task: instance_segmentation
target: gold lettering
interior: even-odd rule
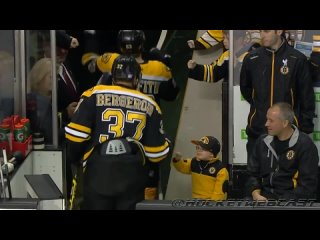
[[[105,101],[104,106],[111,106],[111,101],[110,103],[111,98],[111,94],[105,94]]]
[[[152,94],[153,92],[153,88],[154,82],[153,81],[149,81],[147,82],[148,88],[148,92],[146,93]]]
[[[159,92],[159,90],[160,82],[154,82],[154,90],[153,94],[158,94]]]
[[[96,106],[111,106],[122,107],[139,111],[145,112],[150,116],[151,116],[154,110],[154,106],[150,103],[148,101],[130,96],[111,94],[96,94]]]
[[[142,100],[140,104],[140,110],[146,112],[147,106],[147,101],[146,100]]]
[[[149,116],[151,116],[153,112],[154,108],[152,104],[148,103],[147,110],[146,111]]]
[[[112,95],[112,106],[119,106],[119,96],[117,95]]]
[[[126,97],[122,95],[119,97],[119,103],[121,107],[125,107],[126,105]]]
[[[132,106],[133,101],[133,97],[128,96],[127,99],[127,103],[126,107],[130,109],[133,109],[133,104]]]
[[[133,106],[134,104],[134,109],[139,110],[140,110],[140,104],[141,100],[136,98],[134,98],[134,102]]]
[[[148,93],[147,84],[146,85],[147,82],[146,81],[142,81],[143,88],[143,92],[146,93]]]
[[[104,104],[104,94],[97,94],[96,97],[96,106],[103,106]]]

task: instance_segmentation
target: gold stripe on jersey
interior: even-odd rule
[[[201,36],[200,38],[196,40],[200,43],[207,49],[211,47],[211,45],[205,41]]]
[[[66,138],[72,141],[77,142],[82,142],[90,139],[90,137],[91,129],[87,127],[77,124],[70,122],[65,128],[66,135],[65,133]]]
[[[89,134],[91,133],[91,129],[85,126],[81,125],[80,125],[72,122],[68,124],[68,127],[78,130],[85,133]]]
[[[209,48],[223,41],[223,34],[222,30],[208,30],[199,38],[196,40],[200,43],[206,48]]]
[[[207,32],[210,37],[215,39],[216,41],[221,42],[223,41],[223,31],[221,30],[208,30]]]
[[[297,186],[297,181],[299,173],[299,171],[297,171],[294,175],[292,179],[294,188],[298,187]]]
[[[151,106],[154,106],[159,113],[161,114],[161,112],[160,108],[156,102],[151,98],[147,95],[136,90],[126,88],[119,86],[114,86],[98,85],[88,90],[83,93],[82,96],[89,97],[93,95],[94,94],[102,94],[106,95],[106,94],[123,96],[123,99],[128,99],[132,97],[136,99],[136,104],[138,104],[138,99],[143,99],[140,103],[140,107],[146,105],[142,105],[143,100],[147,101],[149,104],[145,107],[148,108],[151,112]],[[104,97],[107,99],[108,97],[109,96]],[[133,108],[134,106],[134,102],[133,102]],[[116,99],[113,100],[116,101]],[[129,102],[131,102],[130,99]],[[112,97],[111,100],[112,102]]]
[[[218,57],[217,64],[218,66],[222,66],[224,62],[229,60],[229,50],[225,51],[224,54],[223,52],[219,58]]]
[[[87,139],[89,138],[89,134],[73,129],[67,126],[65,128],[66,133],[67,133],[75,137],[80,138]]]
[[[104,53],[104,54],[97,58],[97,65],[100,71],[104,73],[107,72],[111,73],[112,67],[114,60],[120,55],[117,53]]]
[[[82,65],[85,65],[89,62],[94,59],[96,59],[100,56],[95,53],[91,52],[88,53],[85,53],[82,57]]]
[[[144,146],[145,154],[149,159],[149,160],[154,162],[159,161],[166,157],[169,151],[169,146],[167,142],[165,142],[165,144],[161,146],[156,147],[152,147],[148,146],[149,147]],[[147,149],[149,150],[146,150]]]
[[[90,150],[85,153],[83,157],[83,161],[86,161],[87,159],[91,154],[94,149],[94,148],[93,146]]]
[[[208,73],[206,65],[203,65],[204,69],[204,76],[203,77],[204,81],[207,81],[207,71]]]
[[[81,98],[84,97],[88,98],[89,97],[92,95],[92,91],[94,90],[94,87],[91,88],[87,90],[82,93]]]
[[[171,79],[172,78],[172,74],[170,68],[169,69],[166,65],[159,61],[150,61],[140,64],[141,67],[142,79],[146,80],[163,81],[167,81]]]
[[[166,141],[164,145],[156,147],[154,147],[144,146],[145,151],[152,153],[157,153],[165,150],[169,145],[167,141]]]
[[[88,140],[84,138],[80,138],[67,133],[65,133],[65,135],[66,139],[71,140],[69,141],[80,143],[85,141]]]
[[[209,65],[209,80],[208,78],[209,82],[213,82],[214,81],[213,74],[213,69],[214,65]]]

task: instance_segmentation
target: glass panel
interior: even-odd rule
[[[50,51],[50,30],[33,30],[31,31],[26,31],[26,55],[27,97],[27,116],[30,120],[31,125],[31,129],[33,133],[37,132],[43,134],[45,142],[45,144],[49,145],[53,143],[52,116],[52,81],[51,58],[48,58]]]
[[[14,112],[14,34],[13,30],[0,30],[0,122],[6,117],[11,116]]]

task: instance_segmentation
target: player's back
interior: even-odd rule
[[[97,144],[105,141],[109,139],[125,137],[129,137],[139,141],[143,136],[145,128],[148,123],[148,118],[155,114],[161,114],[160,109],[156,103],[150,98],[144,94],[136,90],[129,89],[119,86],[114,86],[98,85],[84,93],[83,96],[89,98],[90,105],[92,108],[89,114],[95,115],[95,118],[91,118],[93,122],[92,133],[93,138],[92,141]],[[155,110],[158,113],[154,113]]]

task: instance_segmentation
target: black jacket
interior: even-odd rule
[[[251,137],[256,138],[260,135],[266,132],[265,126],[266,118],[266,114],[269,107],[278,102],[286,102],[292,105],[297,117],[295,124],[305,133],[309,133],[313,132],[313,118],[315,114],[315,104],[313,87],[307,58],[301,53],[293,48],[284,40],[282,46],[276,51],[263,47],[254,50],[245,57],[241,71],[240,80],[240,87],[242,95],[250,104],[250,112],[248,117],[247,130],[247,134]]]
[[[274,137],[269,135],[263,135],[257,140],[257,144],[252,156],[249,160],[247,168],[249,176],[250,176],[247,185],[249,195],[256,189],[261,189],[262,191],[271,192],[282,198],[290,199],[305,198],[313,198],[317,188],[317,182],[318,164],[319,160],[317,148],[309,136],[295,128],[295,130],[289,141],[289,147],[277,156],[274,144]]]
[[[320,52],[312,52],[309,60],[311,69],[311,74],[314,86],[319,87],[320,85]]]
[[[80,97],[80,94],[78,90],[78,82],[74,79],[73,75],[65,61],[59,69],[57,76],[58,84],[57,89],[58,87],[57,95],[58,93],[57,100],[58,113],[59,125],[59,139],[62,143],[64,140],[64,128],[70,121],[71,120],[68,115],[67,108],[70,103],[74,102],[78,102]],[[62,71],[63,66],[64,66],[73,82],[74,83],[76,88],[76,92],[75,94],[71,94],[68,90],[68,88],[63,76]]]

